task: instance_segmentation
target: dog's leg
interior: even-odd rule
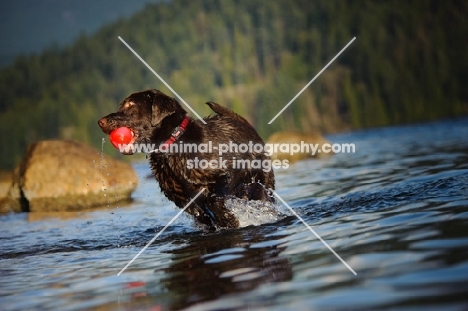
[[[246,184],[244,190],[249,200],[260,200],[273,203],[275,201],[273,197],[268,195],[267,189],[265,189],[263,185],[259,183],[251,183],[247,185]]]
[[[239,228],[239,222],[232,212],[225,207],[225,201],[224,197],[211,196],[205,200],[206,204],[205,208],[209,210],[213,216],[214,222],[218,227],[223,228]]]

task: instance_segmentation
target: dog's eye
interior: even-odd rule
[[[135,105],[135,103],[133,102],[126,102],[123,107],[125,109],[127,109]]]

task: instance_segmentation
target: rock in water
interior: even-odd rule
[[[290,163],[309,158],[320,158],[329,156],[334,154],[333,152],[325,153],[321,150],[324,144],[330,143],[319,133],[303,133],[291,131],[285,131],[283,132],[277,132],[273,134],[268,138],[267,143],[270,144],[276,145],[277,149],[273,152],[272,151],[271,159],[288,160]],[[306,152],[291,152],[292,145],[300,146],[305,144],[308,145],[312,144],[317,145],[317,152],[313,155],[311,148],[304,150]],[[282,152],[280,146],[286,147],[287,152]]]
[[[0,170],[0,215],[3,213],[8,212],[9,210],[5,208],[7,200],[8,193],[11,186],[12,176],[12,172],[9,172]]]
[[[30,145],[20,165],[15,171],[7,202],[11,211],[62,211],[87,209],[94,206],[109,204],[129,198],[138,183],[137,175],[129,164],[115,160],[82,143],[74,141],[41,141]]]

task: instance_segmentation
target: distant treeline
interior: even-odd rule
[[[329,132],[427,120],[461,115],[468,113],[468,17],[468,1],[389,1],[299,0],[269,1],[199,0],[185,1],[179,0],[150,5],[130,18],[105,26],[93,36],[79,38],[72,46],[62,49],[50,49],[38,55],[17,58],[13,66],[0,70],[0,167],[10,168],[17,164],[28,143],[39,139],[74,138],[101,148],[102,134],[96,123],[99,117],[116,110],[120,101],[129,93],[148,88],[156,88],[171,94],[162,84],[117,38],[122,36],[200,115],[210,114],[204,103],[212,100],[228,107],[250,120],[265,138],[274,131],[289,129]],[[358,39],[271,125],[267,124],[285,104],[341,50],[355,35]],[[106,143],[106,152],[112,148]]]

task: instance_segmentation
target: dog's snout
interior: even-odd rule
[[[98,121],[98,123],[101,128],[105,128],[107,125],[107,119],[104,117],[102,118]]]

